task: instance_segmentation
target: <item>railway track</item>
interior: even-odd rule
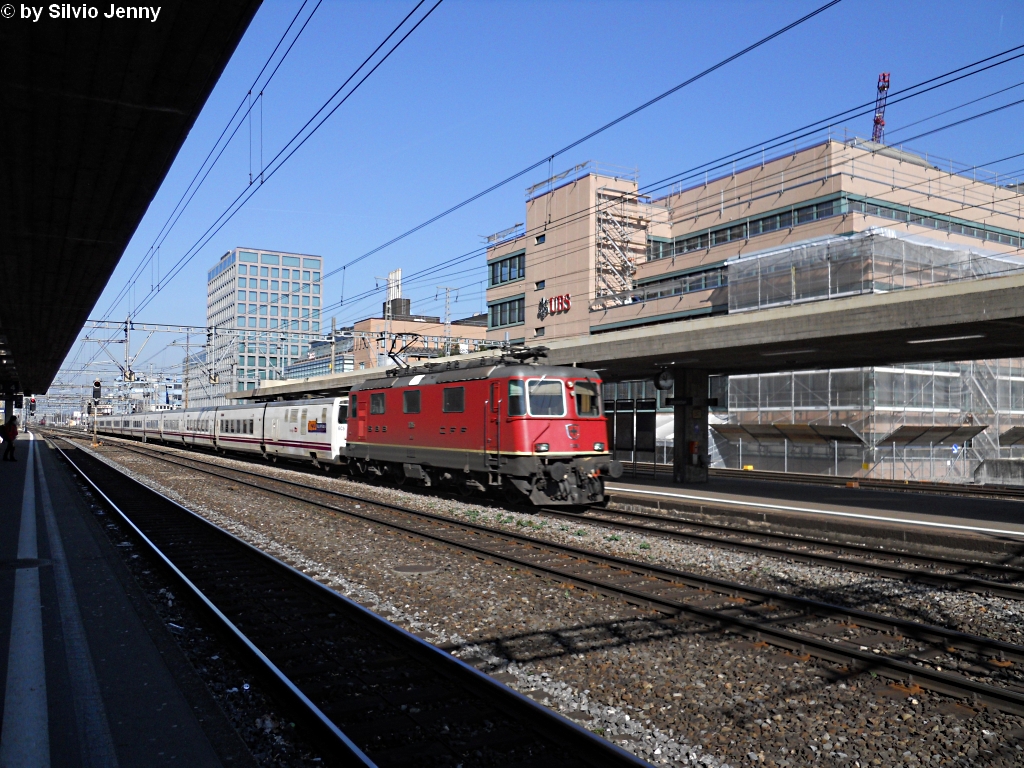
[[[258,669],[269,688],[283,699],[336,764],[372,766],[519,766],[643,766],[647,763],[545,708],[260,551],[72,444],[67,438],[50,437],[62,456],[155,554]]]
[[[943,556],[924,556],[872,547],[837,544],[799,535],[754,531],[652,512],[637,512],[608,508],[590,510],[583,516],[566,513],[555,508],[543,508],[542,515],[565,520],[585,520],[620,530],[684,540],[788,560],[910,581],[927,585],[1024,601],[1024,584],[1012,583],[1024,579],[1024,567],[1003,563],[989,563]]]
[[[699,622],[717,631],[738,634],[762,647],[775,646],[803,658],[814,657],[839,664],[847,672],[864,671],[953,696],[977,699],[1003,711],[1024,715],[1024,647],[1013,644],[939,627],[612,556],[342,492],[310,487],[301,483],[158,449],[119,442],[116,448],[297,501],[428,540],[435,541],[485,559],[508,564],[557,580]]]

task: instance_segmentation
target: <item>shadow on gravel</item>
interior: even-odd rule
[[[939,626],[970,633],[985,635],[989,633],[975,630],[973,625],[977,616],[973,611],[966,611],[962,605],[945,605],[931,597],[937,588],[905,582],[894,583],[891,579],[870,580],[854,585],[814,585],[776,573],[761,575],[773,583],[773,588],[785,594],[806,598],[839,606],[858,609],[874,613],[886,610],[898,609],[894,616],[902,619]]]

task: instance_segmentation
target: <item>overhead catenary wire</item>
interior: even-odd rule
[[[442,268],[454,265],[469,258],[478,256],[487,251],[486,245],[476,249],[468,254],[464,254],[438,266],[438,268]],[[555,228],[568,225],[582,217],[589,215],[592,210],[599,206],[593,206],[581,211],[577,211],[570,215],[573,218],[565,217],[569,220],[560,222],[554,224]],[[1024,153],[1018,153],[994,160],[974,167],[980,168],[998,164],[1024,155]],[[888,194],[910,190],[920,186],[928,184],[928,180],[922,180],[909,185],[894,188]],[[436,273],[437,268],[433,267],[422,271],[426,273],[421,279],[424,283],[439,277]],[[976,208],[982,208],[983,206],[976,204],[962,205],[959,209],[946,212],[948,214]],[[414,285],[418,282],[417,278],[421,273],[412,273],[406,281],[406,285]],[[802,177],[808,174],[800,174],[800,166],[788,169],[792,173],[796,170],[797,174],[792,180],[798,182]],[[555,256],[541,259],[537,264],[542,264],[548,261],[552,258],[561,258],[565,253],[555,254]],[[803,163],[803,167],[810,167],[813,169],[809,173],[817,173],[813,170],[814,160]],[[357,305],[361,303],[361,297],[355,297],[349,300]],[[961,121],[960,120],[943,127],[942,129],[957,126]],[[1022,195],[1016,194],[1009,197],[1005,202],[1014,199],[1019,199]],[[339,305],[326,306],[324,311],[329,311],[336,308]],[[479,269],[486,268],[487,265],[479,265],[481,266],[471,268],[473,272]],[[879,149],[871,150],[871,154],[874,154],[885,149],[885,146]],[[550,232],[552,228],[553,224],[545,224],[546,231]],[[363,296],[368,297],[377,291],[366,291]],[[558,247],[563,247],[573,242],[569,240],[569,243],[560,243]],[[576,239],[579,241],[586,241],[589,236]],[[934,194],[929,193],[926,197],[934,197]],[[850,161],[843,161],[843,165],[847,162],[852,162],[852,158]],[[640,196],[638,192],[636,196]],[[729,207],[732,207],[732,202]]]
[[[704,172],[705,166],[701,165],[682,173],[668,177],[638,190],[635,196],[641,196],[665,189],[668,184],[674,183],[682,176],[691,178],[695,175]],[[473,257],[479,256],[487,250],[486,245],[450,260],[457,263]],[[411,273],[407,279],[407,284],[413,284],[420,274],[429,275],[435,272],[436,268],[432,266],[418,272]],[[570,214],[573,218],[564,224],[572,223],[580,217],[588,215],[599,206],[595,205],[583,211]],[[962,124],[965,120],[958,120],[930,131],[929,133],[935,133]],[[991,161],[988,165],[1006,161],[1020,155],[1012,155],[996,161]],[[343,305],[339,303],[325,307],[323,311],[330,311]],[[558,226],[559,222],[545,223],[545,228],[550,230],[552,226]],[[979,117],[994,113],[998,110],[992,110],[974,117]],[[350,298],[350,302],[360,300],[361,294]],[[371,295],[377,291],[373,290],[362,295]],[[785,138],[785,144],[789,143],[790,138]],[[772,144],[775,140],[771,140],[766,144]],[[441,267],[451,262],[443,262]],[[778,142],[773,145],[778,147]],[[789,135],[784,133],[784,137]]]
[[[402,36],[349,90],[335,105],[328,110],[330,104],[387,43],[393,37],[397,34],[413,14],[424,4],[425,0],[421,0],[414,8],[316,112],[265,166],[260,172],[265,174],[265,180],[269,181],[277,172],[362,85],[408,38],[436,9],[444,0],[437,0]],[[191,260],[242,208],[264,185],[247,186],[229,205],[173,266],[168,272],[166,282],[170,282]],[[142,311],[160,291],[155,291],[148,294],[137,308],[137,312]],[[305,131],[326,109],[327,111],[311,130]]]
[[[994,56],[988,57],[972,64],[953,71],[955,73],[971,67],[983,62],[989,61],[1004,55],[1017,49],[1024,46],[1017,46],[1016,48],[1012,48],[999,54],[995,54]],[[968,77],[972,75],[985,70],[983,69],[963,75],[961,78],[957,78],[957,80],[962,79],[962,77]],[[1010,60],[995,63],[984,69],[987,69],[1005,63],[1013,59],[1008,59]],[[441,269],[445,268],[444,263],[435,267],[430,267],[431,271],[436,271],[436,269]],[[932,87],[934,88],[941,87],[948,84],[956,80],[945,83],[941,83]],[[920,93],[916,93],[905,96],[904,98],[911,98],[912,96],[921,95]],[[933,78],[933,80],[948,76],[953,73],[946,73],[946,75],[939,76],[939,78]],[[480,250],[479,249],[471,253],[474,255],[479,255]],[[757,144],[756,149],[760,152],[761,146]],[[913,87],[919,87],[924,84],[918,84],[918,86]],[[911,89],[904,89],[904,93],[906,91]],[[925,81],[926,83],[932,81]],[[1013,58],[1018,58],[1017,56]],[[931,88],[927,90],[932,90]]]
[[[751,158],[767,149],[773,149],[804,138],[839,120],[848,120],[874,112],[874,100],[859,105],[811,122],[765,141],[759,142],[655,182],[638,193],[646,194],[665,187],[667,182],[689,176],[691,178],[726,167],[731,163]],[[912,85],[890,95],[889,104],[894,105],[1022,58],[1024,53],[1004,58],[1024,48],[1023,44],[1012,47]],[[325,273],[324,279],[340,272],[344,273],[353,262]],[[328,308],[333,309],[344,305],[344,293],[340,302]],[[394,239],[363,256],[371,254],[395,241]],[[420,229],[437,219],[436,217],[416,227]],[[465,255],[479,253],[481,249],[476,249]],[[533,166],[542,165],[546,160]],[[412,277],[419,273],[412,273]]]
[[[620,123],[758,48],[838,4],[842,0],[832,0],[811,12],[711,66],[633,109],[623,114],[536,162],[462,201],[375,248],[347,262],[343,266],[325,274],[324,279],[337,273],[400,241],[443,218],[540,167]]]
[[[250,112],[251,104],[236,125],[226,142],[221,143],[242,108],[250,99],[251,93],[257,86],[309,1],[304,0],[279,39],[250,86],[217,138],[155,237],[146,255],[126,281],[125,287],[117,294],[103,317],[107,318],[116,308],[128,290],[133,287],[139,276],[176,224],[219,160]],[[265,81],[260,86],[260,96],[273,79],[324,0],[319,0],[315,5]],[[211,164],[210,161],[218,147],[222,147]]]

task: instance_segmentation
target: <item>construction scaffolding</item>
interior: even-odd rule
[[[781,440],[744,439],[729,429],[711,432],[721,467],[754,466],[758,469],[903,479],[972,482],[976,467],[986,459],[1024,458],[1024,446],[1002,437],[1015,427],[1024,427],[1024,359],[1004,359],[735,376],[720,379],[711,386],[728,392],[728,412],[721,414],[728,425],[791,425],[848,426],[863,438],[864,443],[833,446],[799,445]],[[905,436],[916,430],[921,435],[912,441]]]
[[[897,232],[886,228],[874,228],[854,235],[820,238],[800,244],[741,257],[727,261],[729,312],[734,313],[870,293],[883,293],[941,283],[955,282],[1024,271],[1024,261],[1019,257]]]

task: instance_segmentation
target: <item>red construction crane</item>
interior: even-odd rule
[[[872,141],[876,143],[882,143],[884,136],[884,129],[885,123],[884,116],[890,79],[890,73],[884,72],[878,76],[876,103],[873,124]]]

